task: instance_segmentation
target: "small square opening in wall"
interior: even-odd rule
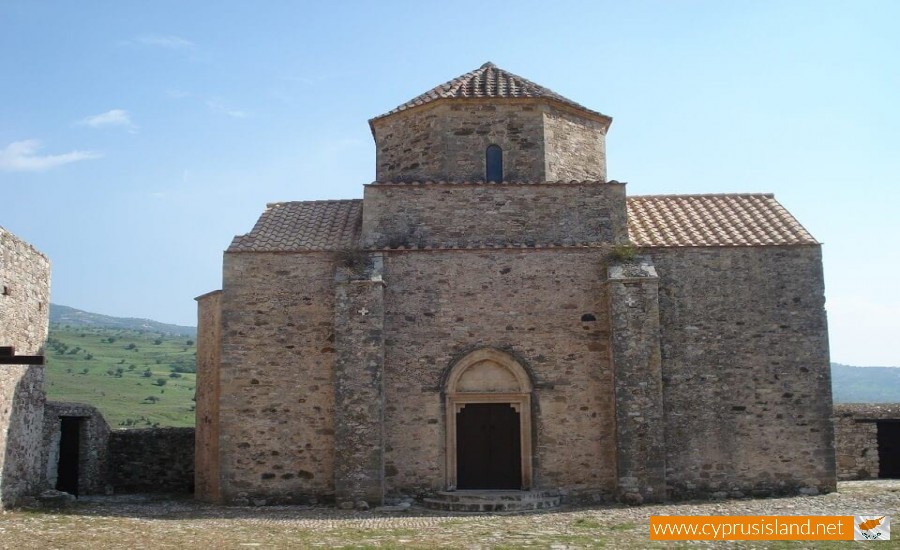
[[[4,285],[2,288],[2,294],[3,296],[7,296],[10,295],[10,289],[8,286]]]

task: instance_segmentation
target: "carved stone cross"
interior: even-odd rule
[[[366,316],[369,312],[369,310],[364,307],[359,310],[358,311],[359,314],[363,316]]]

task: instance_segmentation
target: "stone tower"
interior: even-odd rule
[[[476,69],[420,95],[385,114],[369,120],[376,143],[377,156],[376,179],[381,182],[435,181],[440,182],[479,182],[483,181],[534,182],[581,180],[606,181],[605,135],[613,119],[598,112],[590,110],[546,88],[499,68],[489,62]]]
[[[44,366],[39,364],[16,363],[12,357],[7,364],[0,363],[0,509],[19,505],[23,498],[37,491],[41,479],[41,441],[44,418]],[[48,334],[50,283],[50,264],[48,258],[27,243],[0,227],[0,347],[13,347],[17,356],[32,356],[41,353]]]

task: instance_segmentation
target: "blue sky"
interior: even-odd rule
[[[893,282],[900,270],[900,255],[890,243],[897,237],[900,176],[900,2],[759,1],[411,2],[131,2],[3,0],[0,9],[0,224],[46,253],[53,263],[53,302],[101,313],[195,325],[195,296],[220,287],[222,252],[235,234],[247,233],[268,201],[362,197],[362,185],[374,179],[374,147],[367,120],[488,60],[614,118],[608,139],[609,177],[628,182],[628,194],[739,192],[771,192],[823,243],[832,360],[857,365],[899,365],[900,298]]]

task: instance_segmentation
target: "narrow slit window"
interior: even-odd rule
[[[486,154],[486,181],[491,182],[503,182],[503,166],[502,149],[497,145],[491,145],[487,147]]]

